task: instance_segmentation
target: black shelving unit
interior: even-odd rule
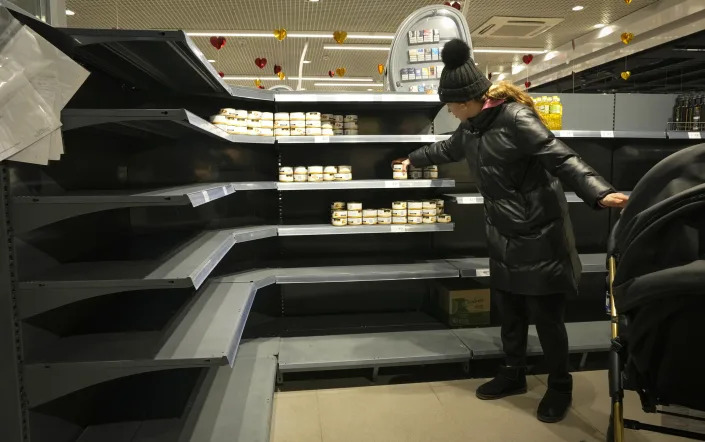
[[[9,440],[43,442],[160,440],[201,442],[268,441],[275,380],[282,382],[286,373],[369,367],[375,376],[382,367],[457,362],[467,369],[473,360],[501,356],[498,327],[451,330],[435,317],[428,300],[439,281],[486,287],[489,274],[482,207],[475,180],[464,164],[441,166],[439,180],[392,181],[389,162],[424,144],[448,138],[433,133],[433,119],[442,107],[437,96],[401,93],[277,93],[227,86],[181,31],[53,30],[43,27],[41,32],[102,78],[100,82],[89,82],[63,116],[66,152],[61,161],[46,167],[9,163],[0,166],[2,182],[0,279],[5,293],[0,302],[0,344],[9,363],[0,364],[3,410],[7,410]],[[642,172],[668,153],[696,142],[663,132],[567,131],[557,133],[617,187],[629,191]],[[232,107],[359,114],[360,136],[267,138],[229,135],[205,120],[216,98]],[[585,354],[607,350],[609,329],[604,317],[604,245],[610,226],[610,214],[570,204],[585,274],[580,301],[595,312],[590,321],[568,317],[572,352]],[[453,224],[344,227],[329,226],[331,201],[362,201],[368,207],[386,207],[391,201],[436,198],[446,195]],[[276,183],[278,165],[352,164],[356,180],[342,183]],[[100,108],[103,103],[148,103],[149,107]],[[541,353],[532,330],[530,353]]]

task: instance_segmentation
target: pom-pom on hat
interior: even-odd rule
[[[441,102],[447,103],[452,102],[464,102],[480,98],[488,91],[492,84],[490,80],[481,72],[476,67],[474,61],[470,56],[470,48],[465,42],[459,39],[454,39],[445,44],[441,53],[442,60],[445,66],[442,72],[439,87],[439,95]]]

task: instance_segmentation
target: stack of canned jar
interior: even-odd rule
[[[424,224],[451,223],[451,216],[444,213],[444,201],[440,199],[426,201],[397,201],[392,204],[392,208],[376,209],[363,209],[362,203],[356,202],[335,202],[331,204],[332,225],[341,227],[345,226],[407,224]]]

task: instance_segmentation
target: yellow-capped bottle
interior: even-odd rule
[[[558,96],[554,96],[550,105],[549,109],[552,121],[553,126],[552,130],[562,130],[562,125],[563,105]]]

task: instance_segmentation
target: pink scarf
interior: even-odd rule
[[[498,106],[505,102],[505,100],[503,99],[491,99],[491,98],[486,100],[483,106],[482,110],[493,108]]]

